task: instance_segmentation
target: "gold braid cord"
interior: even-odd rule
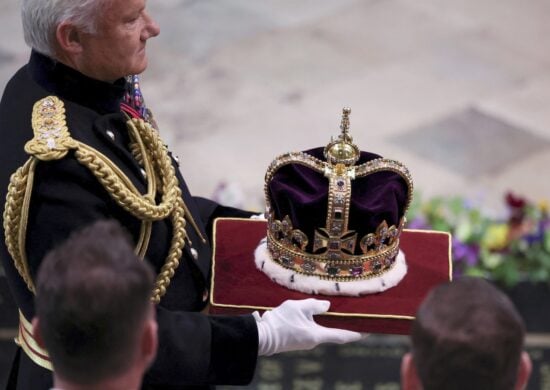
[[[12,175],[10,180],[3,217],[3,223],[7,248],[14,262],[16,268],[30,291],[35,293],[35,287],[29,271],[24,249],[25,247],[25,235],[19,236],[21,226],[25,231],[27,211],[23,206],[27,193],[30,194],[27,188],[29,173],[33,171],[37,161],[35,158],[31,158]]]
[[[117,203],[125,210],[142,221],[140,236],[135,252],[143,258],[146,252],[151,232],[152,222],[170,218],[173,226],[173,234],[167,258],[158,276],[152,295],[152,300],[157,304],[165,293],[179,263],[187,235],[185,228],[187,218],[203,241],[206,241],[185,205],[174,169],[166,147],[162,142],[156,130],[148,123],[140,119],[129,119],[127,124],[132,142],[130,147],[133,154],[146,171],[147,193],[141,194],[126,175],[110,160],[103,154],[87,145],[71,138],[66,125],[64,103],[56,97],[50,95],[34,104],[32,122],[35,137],[25,145],[25,151],[31,155],[27,162],[11,176],[3,218],[7,247],[18,271],[31,292],[35,291],[34,284],[30,275],[25,250],[26,227],[34,172],[37,162],[61,159],[66,156],[69,150],[73,150],[78,161],[89,169]],[[155,200],[157,192],[162,199],[156,205]]]

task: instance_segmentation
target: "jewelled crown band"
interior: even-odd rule
[[[413,182],[408,169],[398,161],[376,157],[358,165],[361,153],[349,133],[349,119],[350,109],[344,108],[340,135],[323,149],[324,160],[305,152],[287,153],[276,158],[268,168],[265,179],[265,193],[268,223],[267,244],[272,259],[280,265],[297,273],[335,281],[350,281],[368,279],[382,274],[392,268],[399,249],[399,238],[405,223],[405,214],[412,199]],[[287,189],[277,192],[273,190],[277,175],[284,169],[291,170],[284,178],[293,180],[292,172],[303,169],[306,184],[299,189],[293,188],[291,183],[283,184],[297,201],[295,205],[290,200],[281,201],[273,198],[286,194]],[[316,219],[312,213],[323,213],[324,224],[310,228],[298,216],[297,208],[304,208],[303,215],[312,220]],[[312,209],[310,214],[306,209],[318,201],[318,197],[323,197],[324,210]],[[385,202],[393,209],[388,212],[376,205]],[[405,196],[394,196],[395,188],[399,189]],[[318,194],[320,188],[328,188],[328,194]],[[382,178],[367,180],[375,174],[382,174]],[[393,181],[387,186],[384,180],[387,175]],[[376,204],[373,207],[363,207],[364,203]],[[350,230],[350,218],[354,221],[354,228]],[[400,198],[393,203],[385,198]],[[392,216],[391,220],[384,219],[384,215]],[[325,182],[320,184],[314,183],[320,180]],[[382,199],[369,199],[377,196]],[[356,210],[351,216],[350,210]]]

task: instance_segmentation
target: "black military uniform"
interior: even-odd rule
[[[211,257],[211,249],[208,240],[202,241],[199,233],[188,224],[186,230],[189,239],[171,282],[157,307],[159,330],[159,349],[157,359],[144,378],[144,388],[182,388],[187,385],[228,384],[246,384],[252,379],[257,356],[258,339],[256,325],[252,316],[230,317],[209,316],[199,313],[206,305]],[[33,51],[29,63],[17,72],[7,85],[0,106],[0,180],[1,198],[5,199],[11,174],[29,159],[23,145],[34,137],[31,121],[33,106],[39,100],[51,95],[57,96],[64,104],[67,128],[72,138],[99,151],[121,169],[140,192],[145,193],[147,188],[142,167],[128,148],[130,141],[125,117],[120,110],[120,103],[126,90],[124,78],[112,84],[91,79],[74,70]],[[70,233],[98,219],[115,218],[132,233],[137,243],[142,222],[119,206],[93,174],[75,158],[73,150],[62,158],[38,162],[35,170],[26,231],[26,252],[28,269],[31,279],[35,276],[41,260],[48,250],[68,237]],[[203,237],[214,216],[244,216],[248,214],[234,209],[224,208],[208,200],[192,197],[174,161],[183,200]],[[11,375],[11,383],[17,383],[17,389],[47,389],[52,385],[51,372],[34,363],[26,352],[19,349]],[[3,229],[0,241],[0,253],[13,295],[23,316],[30,321],[34,315],[33,294],[17,270],[7,249]],[[167,218],[153,223],[146,257],[159,273],[166,258],[172,234],[172,222]]]

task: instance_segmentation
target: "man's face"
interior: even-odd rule
[[[107,6],[101,11],[97,25],[97,32],[93,34],[81,34],[82,55],[78,70],[93,78],[104,81],[113,81],[121,77],[133,74],[139,74],[147,68],[147,58],[145,48],[147,39],[158,35],[160,31],[158,26],[145,10],[146,0],[112,0],[107,2]]]

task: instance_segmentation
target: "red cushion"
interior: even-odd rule
[[[213,268],[210,301],[210,314],[241,314],[273,308],[288,299],[303,299],[312,297],[329,300],[331,304],[328,314],[316,316],[316,321],[322,325],[372,333],[408,334],[417,308],[429,290],[434,286],[451,279],[451,237],[449,233],[432,231],[406,230],[401,235],[400,246],[406,257],[408,270],[403,280],[396,286],[380,293],[356,297],[310,295],[288,289],[273,282],[262,272],[257,269],[254,262],[254,252],[260,240],[266,236],[266,220],[258,220],[227,218],[220,218],[215,221],[214,228]]]

